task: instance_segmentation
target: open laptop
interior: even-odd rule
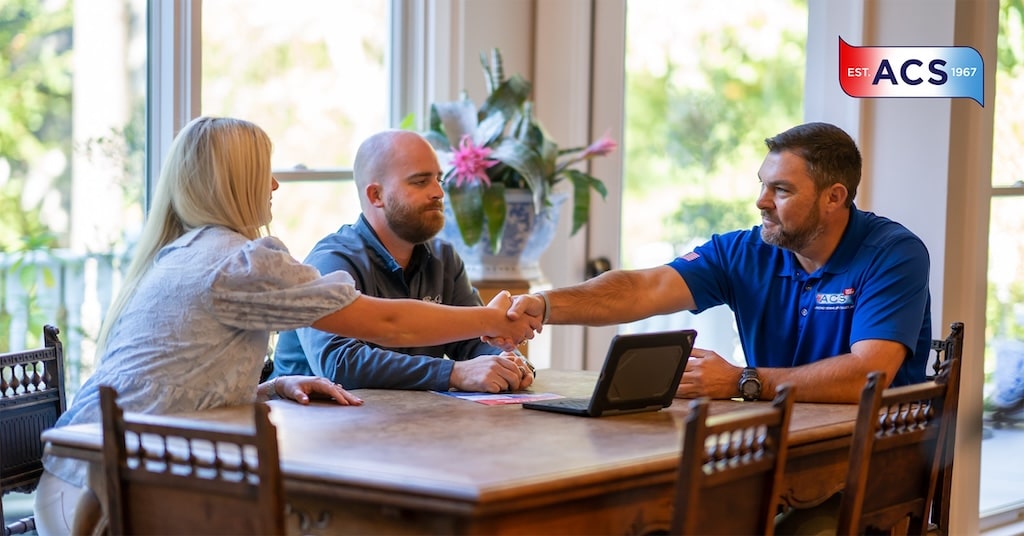
[[[523,408],[594,417],[627,413],[657,411],[671,404],[693,346],[696,334],[693,329],[676,331],[617,335],[613,338],[593,394],[590,398],[566,398],[522,403]]]

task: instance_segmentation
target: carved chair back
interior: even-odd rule
[[[786,460],[789,423],[793,405],[792,388],[779,386],[773,403],[709,417],[709,400],[698,399],[691,402],[689,414],[686,418],[671,534],[730,535],[773,534],[778,491],[782,481]]]
[[[254,405],[255,433],[214,429],[180,419],[134,414],[125,415],[116,402],[116,391],[107,385],[100,390],[103,420],[103,447],[110,528],[113,534],[284,534],[284,500],[276,428],[269,420],[269,407],[261,402]]]
[[[949,449],[943,448],[955,417],[956,398],[950,395],[958,392],[960,365],[958,357],[949,358],[936,378],[920,384],[884,389],[887,384],[885,373],[872,372],[862,393],[851,449],[851,458],[838,519],[838,534],[860,534],[876,531],[893,531],[912,534],[927,534],[929,514],[940,483],[939,474]]]
[[[66,408],[63,346],[58,336],[60,330],[48,324],[43,329],[43,348],[0,354],[0,523],[2,535],[17,534],[35,529],[34,518],[30,516],[9,525],[3,524],[3,511],[2,496],[10,492],[31,493],[35,488],[43,471],[42,461],[43,445],[39,437],[43,431],[52,427]]]
[[[949,401],[944,409],[948,423],[945,430],[945,436],[942,440],[942,463],[939,469],[937,486],[931,512],[931,530],[939,536],[948,535],[950,504],[950,497],[952,486],[952,469],[954,461],[956,428],[959,393],[959,379],[962,362],[964,339],[964,323],[954,321],[950,326],[950,331],[946,338],[933,340],[931,346],[936,355],[931,379],[938,377],[947,367],[957,366],[955,373],[957,380],[954,384],[948,385],[947,397]]]

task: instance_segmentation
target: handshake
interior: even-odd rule
[[[506,290],[502,290],[488,303],[487,308],[501,311],[503,314],[490,331],[490,334],[480,337],[483,341],[493,346],[501,348],[507,352],[512,352],[519,345],[534,337],[536,333],[540,333],[549,313],[549,307],[546,297],[542,294],[526,294],[514,296]]]

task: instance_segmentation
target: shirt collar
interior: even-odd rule
[[[847,272],[863,241],[866,230],[866,220],[865,213],[857,209],[855,205],[851,205],[849,220],[840,241],[835,250],[820,271],[835,274]]]
[[[847,271],[862,242],[865,231],[865,219],[864,212],[857,209],[855,204],[850,207],[850,217],[839,243],[827,261],[818,271],[822,273],[838,274]],[[795,254],[791,251],[783,249],[783,262],[777,275],[788,277],[796,277],[800,274],[808,275],[796,259]]]
[[[358,221],[354,225],[355,230],[386,264],[389,270],[393,272],[402,270],[402,268],[382,243],[375,231],[366,219],[364,214],[360,214]],[[413,273],[421,266],[425,264],[432,256],[430,250],[423,243],[414,246],[410,260],[408,272]]]

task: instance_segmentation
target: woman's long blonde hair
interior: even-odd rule
[[[220,225],[231,229],[253,240],[264,234],[271,219],[270,204],[272,181],[270,160],[271,142],[265,132],[255,124],[240,119],[207,117],[203,116],[190,121],[173,140],[160,174],[148,215],[121,288],[104,321],[98,339],[96,356],[101,356],[111,329],[161,249],[192,229],[207,225]]]

